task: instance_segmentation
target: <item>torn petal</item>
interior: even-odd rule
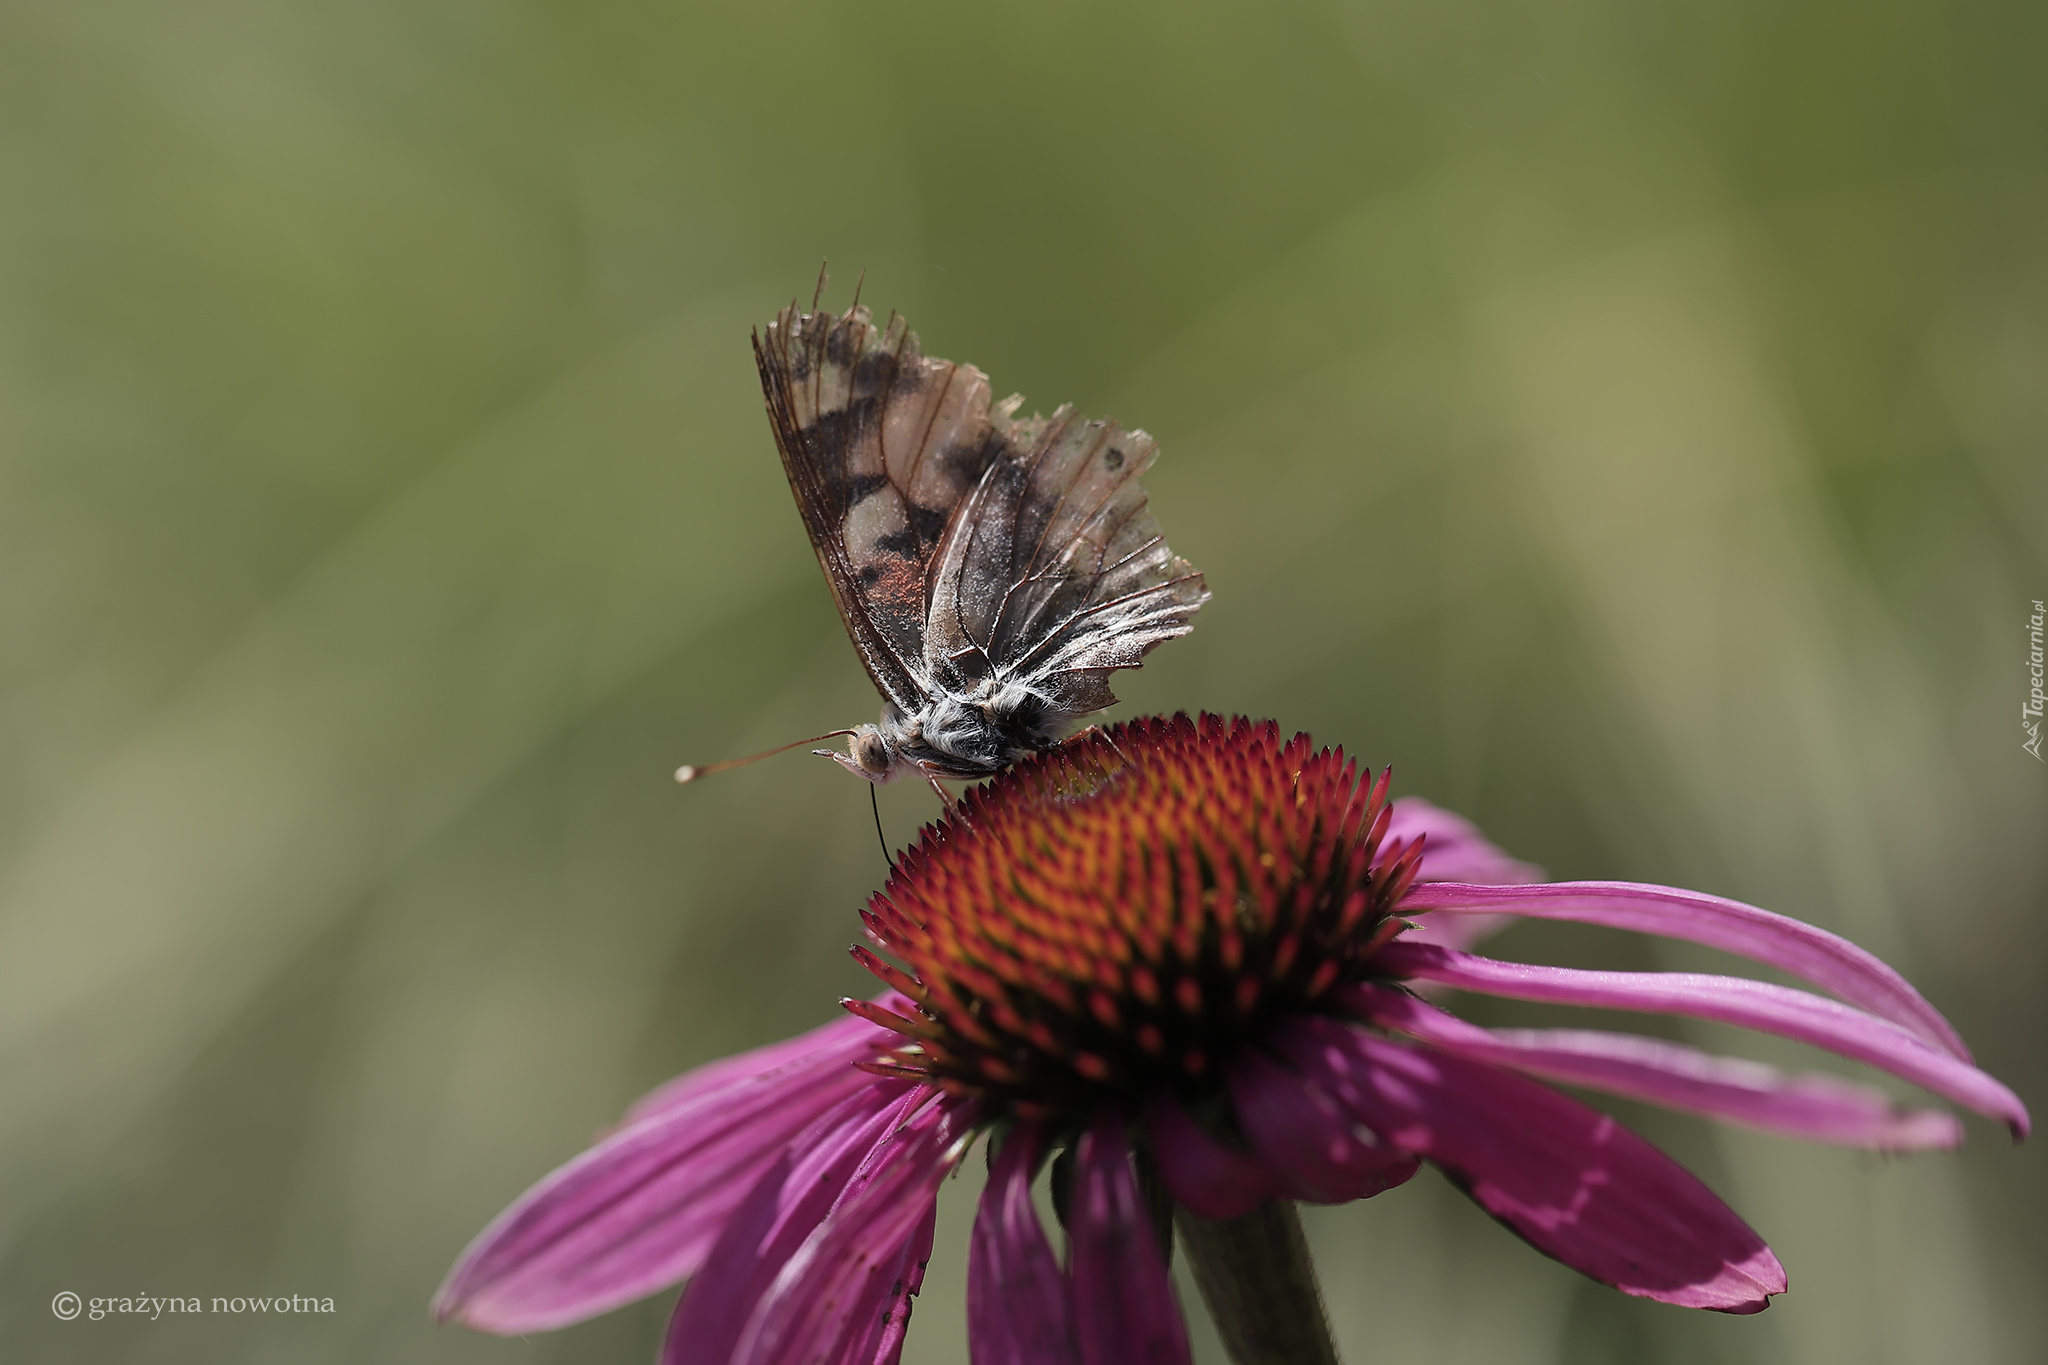
[[[915,1298],[921,1290],[935,1240],[938,1201],[933,1200],[921,1221],[903,1247],[890,1280],[891,1297],[867,1339],[849,1347],[833,1365],[899,1365]]]

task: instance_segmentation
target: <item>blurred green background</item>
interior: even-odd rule
[[[1845,932],[1900,965],[2028,1100],[2045,1105],[2048,771],[2020,751],[2028,603],[2048,594],[2048,12],[2023,0],[1563,0],[1104,6],[6,0],[0,33],[0,1357],[24,1361],[651,1361],[669,1296],[557,1335],[510,1342],[428,1325],[425,1301],[448,1262],[489,1216],[665,1076],[824,1020],[863,980],[843,951],[883,870],[861,784],[800,755],[680,791],[669,770],[872,717],[877,702],[838,626],[774,457],[745,338],[832,260],[839,305],[864,267],[865,299],[1046,410],[1065,400],[1155,432],[1154,507],[1216,592],[1197,629],[1124,683],[1125,713],[1202,707],[1267,715],[1363,753],[1555,874],[1672,881],[1745,898]],[[2048,1354],[2048,1159],[1976,1121],[1964,1153],[1891,1162],[1628,1109],[1774,1242],[1794,1289],[1759,1319],[1724,1319],[1623,1299],[1528,1251],[1435,1178],[1310,1220],[1350,1362],[2032,1362]],[[91,1295],[318,1294],[331,1317],[55,1321],[61,1289]],[[961,1265],[978,1161],[951,1191],[907,1361],[964,1360]],[[1712,960],[1619,935],[1517,929],[1500,952],[1642,968]],[[884,792],[897,842],[933,813],[928,793]]]

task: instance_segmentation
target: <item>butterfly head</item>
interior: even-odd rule
[[[900,775],[903,769],[912,765],[904,759],[879,725],[863,724],[853,727],[848,733],[847,752],[822,749],[812,752],[832,759],[848,771],[877,784],[887,782]]]

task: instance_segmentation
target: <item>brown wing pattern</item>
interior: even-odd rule
[[[1137,667],[1151,647],[1191,630],[1193,615],[1208,596],[1201,574],[1167,547],[1138,478],[1157,456],[1152,437],[1105,420],[1083,420],[1065,406],[1048,419],[1013,420],[1014,398],[998,408],[998,430],[1012,456],[991,466],[969,502],[957,514],[933,571],[926,667],[934,677],[976,677],[990,670],[1030,682],[1067,715],[1085,714],[1114,703],[1107,676],[1114,669]]]
[[[803,520],[850,635],[879,691],[907,712],[927,702],[930,679],[925,638],[929,576],[945,532],[992,464],[1010,456],[1006,434],[991,422],[989,381],[976,367],[923,357],[914,336],[897,316],[878,329],[864,307],[841,314],[802,314],[792,303],[753,342],[773,430]]]

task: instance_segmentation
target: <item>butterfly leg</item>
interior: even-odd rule
[[[1105,740],[1124,762],[1128,766],[1133,766],[1130,757],[1121,747],[1107,729],[1098,724],[1090,724],[1073,737],[1077,739],[1093,736],[1098,736]]]
[[[940,800],[943,807],[949,810],[956,804],[955,799],[934,774],[927,771],[924,774],[928,783]]]
[[[897,868],[885,834],[879,812],[878,787],[870,782],[871,807],[879,842],[887,864],[892,875],[896,873]]]

